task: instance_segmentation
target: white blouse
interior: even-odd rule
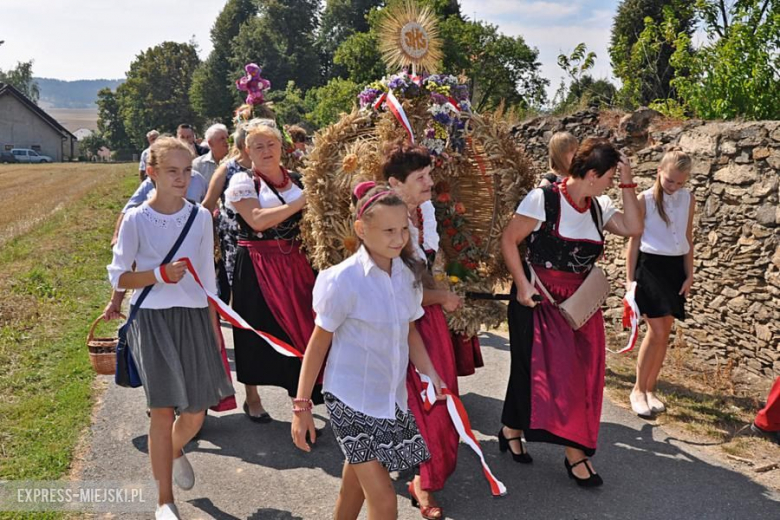
[[[653,189],[646,190],[640,194],[645,204],[645,212],[644,229],[640,244],[640,251],[646,253],[667,256],[679,256],[686,255],[690,250],[690,245],[687,236],[687,231],[691,202],[691,194],[689,190],[682,188],[671,195],[664,193],[663,198],[664,209],[670,221],[668,227],[660,215],[653,194]]]
[[[439,248],[440,237],[437,231],[437,224],[435,211],[435,207],[431,201],[427,201],[419,205],[422,211],[423,221],[423,238],[424,242],[422,248],[419,243],[419,230],[410,219],[409,225],[410,233],[410,240],[419,259],[424,261],[428,260],[425,254],[426,250],[437,252]]]
[[[111,285],[116,290],[125,289],[119,286],[119,278],[123,273],[133,271],[133,262],[137,272],[152,270],[159,266],[179,236],[191,212],[197,207],[186,200],[184,206],[178,213],[170,215],[161,214],[151,208],[147,201],[125,213],[117,241],[113,249],[113,261],[107,268]],[[212,217],[207,209],[198,206],[198,213],[187,235],[175,255],[174,260],[186,257],[190,259],[204,287],[216,293],[216,280],[213,254],[214,250]],[[176,284],[156,283],[142,304],[142,308],[161,309],[176,307],[202,308],[208,306],[207,299],[190,273],[186,275]],[[142,291],[135,289],[130,303],[134,305]]]
[[[244,170],[233,175],[225,192],[226,206],[233,211],[237,211],[233,205],[234,203],[247,198],[257,198],[261,208],[272,208],[281,206],[282,202],[279,199],[263,180],[259,181],[260,192],[256,193],[254,179]],[[289,188],[284,191],[278,191],[281,196],[288,204],[300,198],[304,191],[292,181]]]
[[[582,213],[571,206],[564,196],[560,196],[561,204],[561,212],[559,232],[562,237],[575,240],[582,239],[597,241],[601,240],[590,210]],[[537,188],[529,192],[519,205],[516,211],[517,214],[539,220],[533,230],[538,231],[546,218],[543,189]],[[601,207],[603,224],[607,224],[617,211],[610,197],[605,195],[594,198]]]
[[[316,314],[315,324],[334,334],[324,373],[323,391],[330,392],[351,408],[376,418],[395,419],[395,406],[406,412],[407,408],[406,376],[409,359],[408,335],[410,323],[422,317],[422,286],[414,288],[414,276],[400,258],[393,259],[390,276],[376,265],[365,248],[361,246],[358,252],[337,265],[319,273],[313,291],[313,307]]]

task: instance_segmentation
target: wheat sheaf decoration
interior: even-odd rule
[[[386,9],[380,25],[380,49],[383,59],[389,70],[399,70],[411,66],[411,73],[435,73],[437,67],[442,59],[442,44],[439,34],[436,17],[432,10],[427,7],[420,7],[414,0],[408,0]]]

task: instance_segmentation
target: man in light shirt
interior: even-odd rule
[[[192,163],[193,171],[196,171],[202,175],[208,185],[212,176],[220,163],[227,155],[229,147],[228,140],[228,130],[224,124],[214,124],[206,130],[205,137],[210,150],[209,152],[194,159]]]
[[[139,165],[139,178],[142,183],[147,177],[146,173],[146,169],[149,151],[149,149],[159,136],[159,132],[156,130],[150,130],[146,135],[149,146],[141,153]]]

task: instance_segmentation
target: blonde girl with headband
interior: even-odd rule
[[[543,175],[542,181],[540,182],[539,187],[547,186],[564,180],[569,174],[570,165],[579,145],[577,138],[569,132],[556,132],[551,138],[548,145],[549,163],[550,171]]]
[[[341,489],[335,507],[334,518],[358,518],[365,500],[370,520],[397,519],[397,499],[389,472],[412,469],[431,457],[407,403],[406,373],[409,362],[432,380],[438,397],[442,398],[440,379],[430,360],[414,322],[423,316],[421,276],[426,267],[409,248],[409,226],[406,203],[393,191],[362,182],[354,192],[357,210],[354,229],[362,245],[354,255],[319,274],[313,292],[316,326],[306,350],[293,409],[292,438],[297,447],[307,452],[311,449],[306,439],[317,440],[312,414],[311,393],[326,357],[323,391],[332,429],[345,458]]]
[[[641,417],[648,417],[665,410],[665,406],[655,395],[656,383],[665,358],[671,329],[675,319],[684,320],[686,316],[684,307],[693,283],[694,266],[693,223],[695,208],[695,197],[685,186],[691,172],[692,164],[690,157],[680,150],[666,152],[660,162],[654,187],[638,194],[644,227],[641,237],[630,237],[627,250],[627,282],[629,286],[636,281],[636,302],[648,326],[638,354],[635,385],[630,395],[632,410]]]
[[[150,410],[149,451],[153,475],[158,484],[157,519],[179,519],[173,496],[172,482],[182,489],[191,489],[196,481],[193,469],[182,450],[201,428],[206,410],[234,392],[223,365],[218,344],[216,313],[182,260],[160,265],[194,212],[194,219],[174,258],[189,257],[206,290],[216,291],[214,267],[212,218],[208,211],[184,199],[191,176],[192,152],[186,143],[170,137],[159,137],[150,149],[146,173],[156,183],[156,190],[149,200],[126,213],[108,270],[110,281],[115,291],[135,289],[131,305],[136,306],[142,289],[152,286],[130,326],[128,336],[130,351],[137,366]]]

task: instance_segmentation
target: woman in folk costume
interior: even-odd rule
[[[610,143],[602,139],[586,139],[578,149],[570,168],[569,177],[560,183],[532,190],[521,203],[502,236],[502,253],[514,282],[508,312],[511,353],[511,368],[499,437],[501,451],[510,451],[515,462],[528,463],[532,460],[525,447],[523,440],[554,443],[565,447],[565,466],[569,475],[581,487],[596,487],[603,483],[588,458],[596,452],[602,402],[605,364],[605,331],[601,310],[596,311],[584,325],[574,331],[558,308],[539,294],[543,286],[559,304],[576,292],[602,253],[604,246],[603,229],[620,236],[636,236],[642,233],[642,220],[629,162]],[[599,196],[612,185],[617,170],[625,212],[618,211],[608,196]],[[524,241],[527,247],[526,259],[521,259],[518,247]],[[538,284],[532,284],[532,271],[538,278]]]
[[[390,186],[397,192],[407,205],[410,224],[410,243],[418,259],[431,265],[439,246],[435,212],[431,199],[433,183],[430,173],[432,167],[430,153],[425,147],[403,142],[388,145],[382,167],[383,175]],[[447,479],[456,467],[459,438],[450,418],[445,403],[438,404],[428,412],[424,411],[421,395],[423,388],[421,380],[415,369],[410,366],[407,376],[407,385],[410,407],[432,455],[431,459],[419,466],[419,472],[408,487],[413,503],[419,505],[423,518],[432,519],[443,518],[442,508],[437,505],[433,492],[442,490]],[[424,288],[422,302],[425,315],[417,321],[416,325],[435,368],[445,385],[457,395],[458,391],[457,371],[454,348],[444,312],[456,310],[462,303],[459,297],[452,291]]]
[[[245,147],[252,162],[252,172],[241,171],[234,174],[225,193],[226,207],[237,213],[240,230],[233,274],[233,308],[252,326],[289,344],[300,352],[304,352],[314,327],[314,317],[312,309],[312,292],[315,280],[314,272],[300,248],[299,225],[306,198],[299,175],[281,167],[282,137],[278,129],[269,123],[253,126],[247,133]],[[283,356],[272,349],[252,331],[234,329],[237,380],[246,385],[247,396],[243,411],[255,422],[268,422],[272,420],[264,409],[256,387],[260,385],[278,386],[286,389],[291,399],[296,394],[301,364],[299,359]],[[312,396],[319,404],[322,400],[319,385]]]

